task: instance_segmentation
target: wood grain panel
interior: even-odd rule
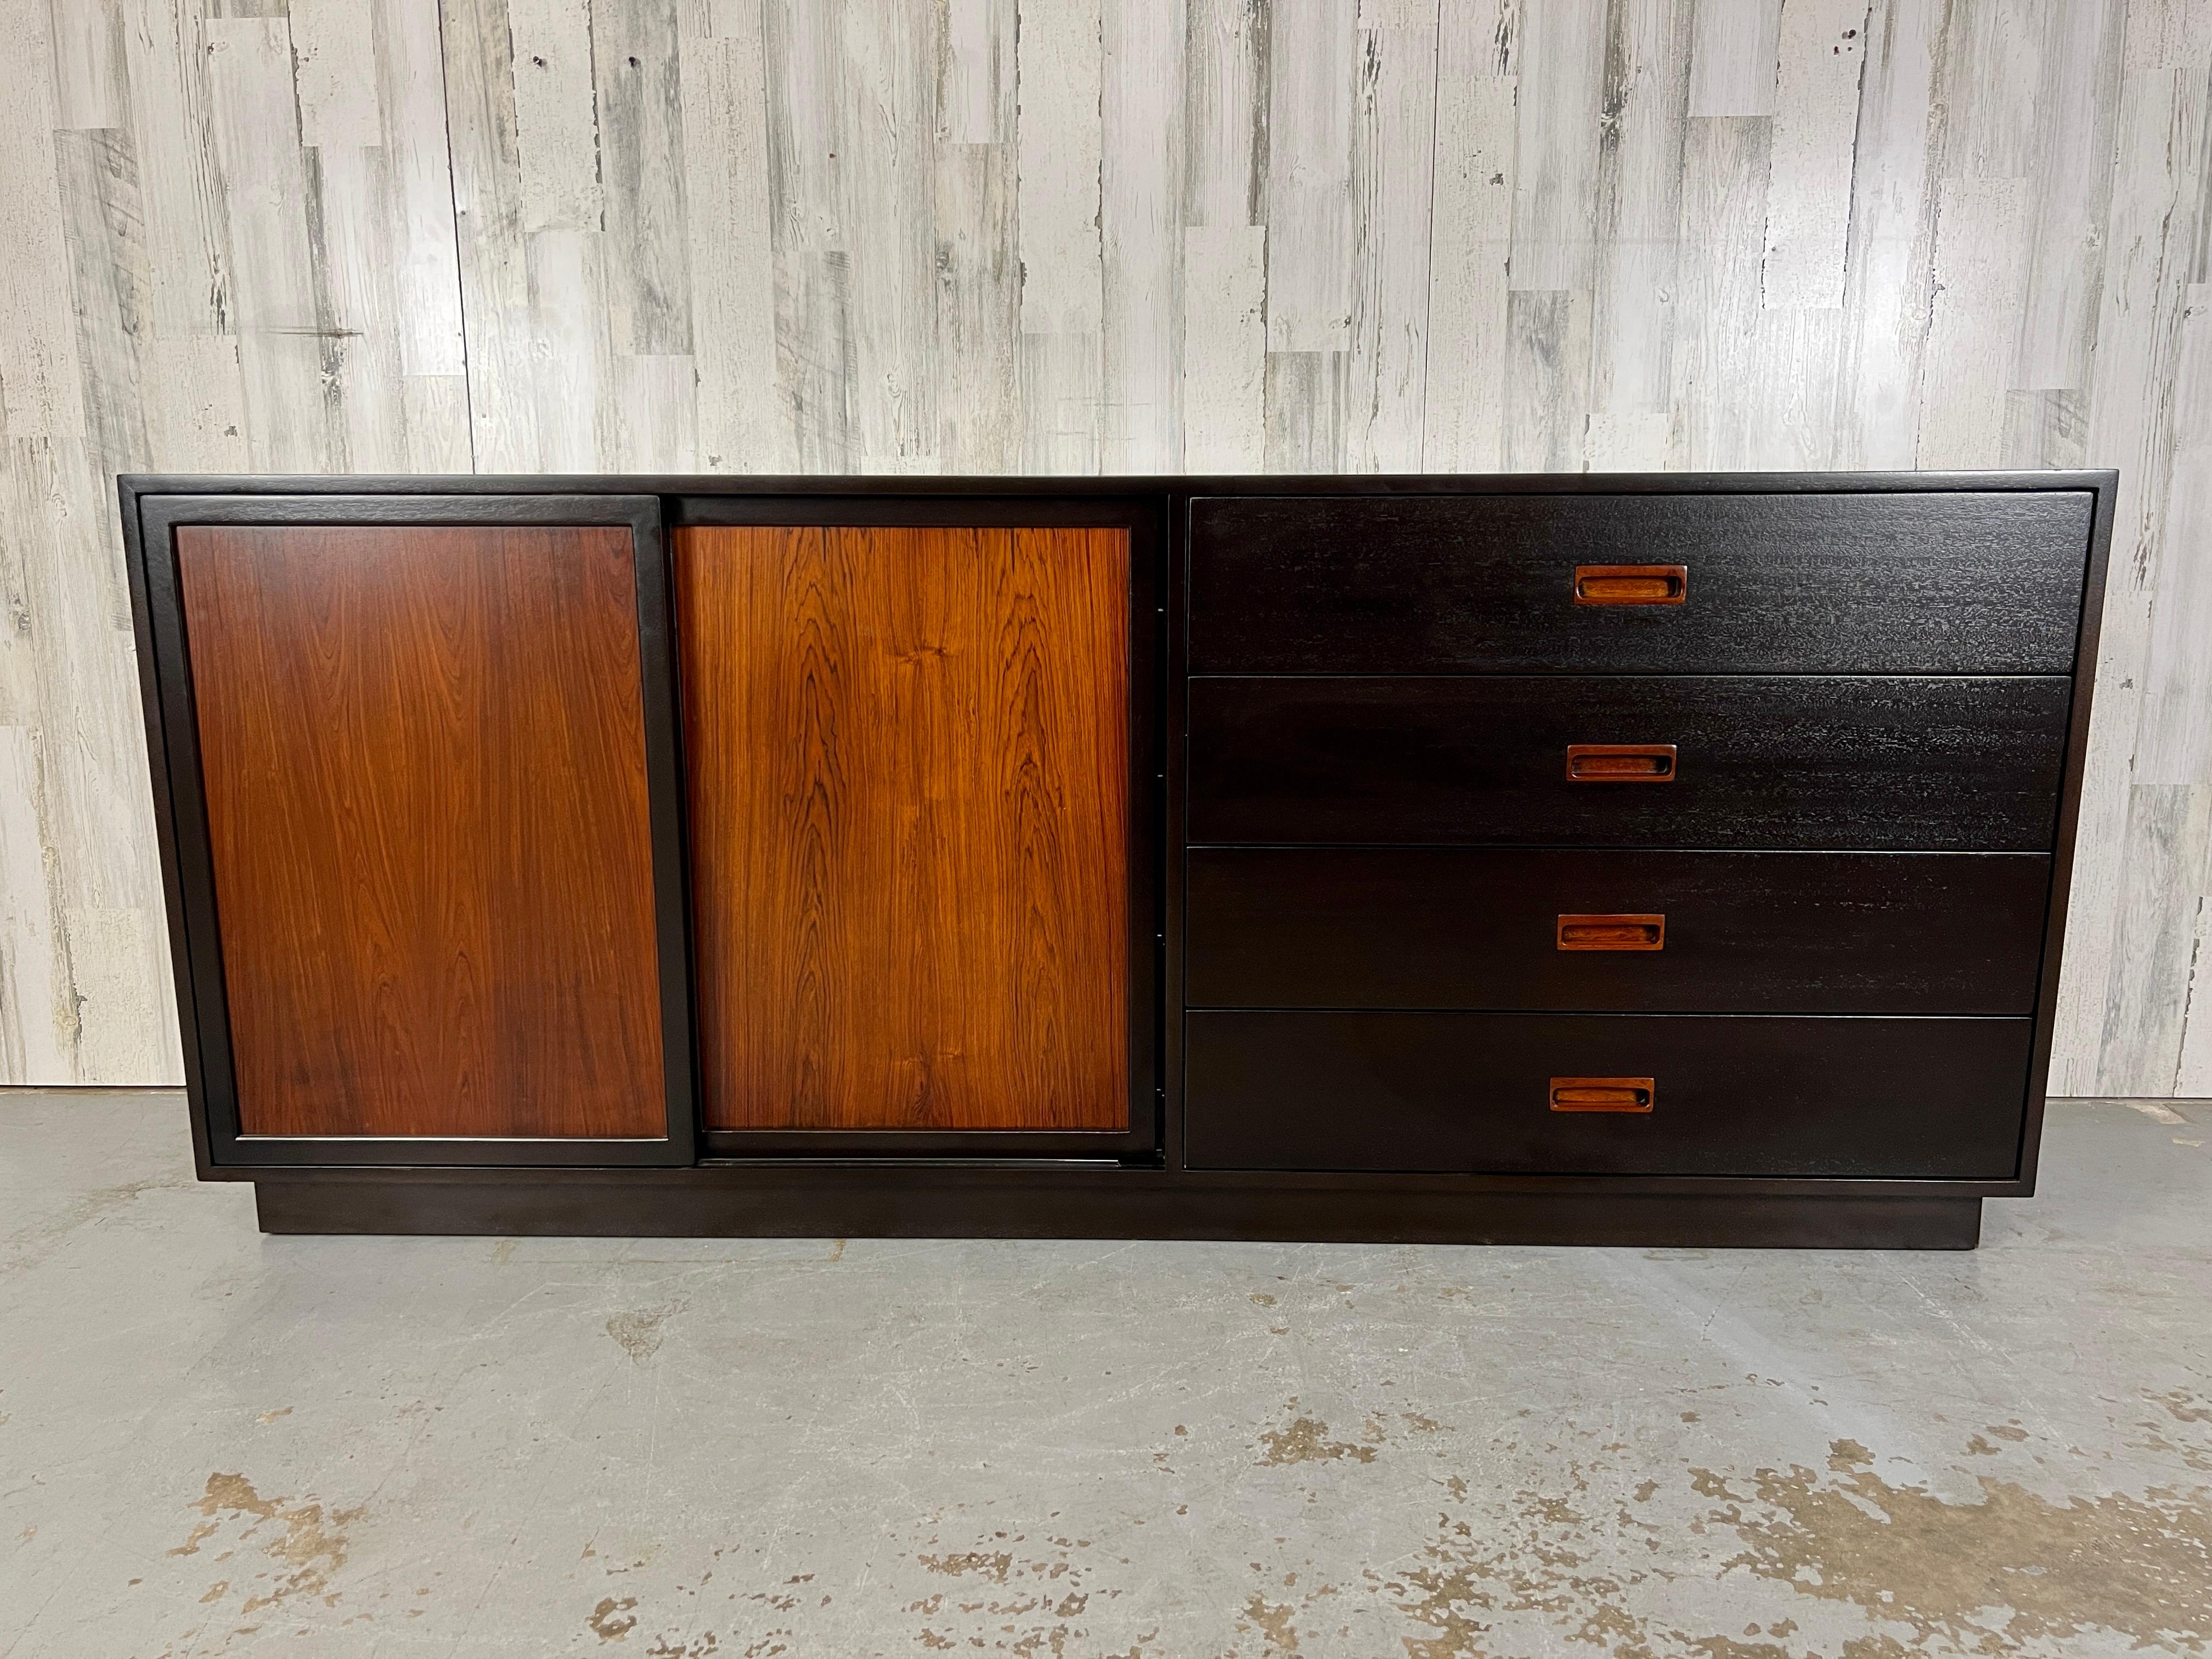
[[[179,529],[177,554],[193,672],[242,1133],[264,1135],[661,1136],[666,1131],[631,533],[615,527],[201,527]]]
[[[1121,1130],[1127,1124],[1127,534],[1119,530],[714,527],[677,532],[704,1121],[709,1128]]]
[[[1194,842],[2045,852],[2053,843],[2071,684],[2057,678],[1505,676],[1208,678],[1189,683],[1188,832]],[[1663,785],[1570,782],[1561,767],[1566,746],[1589,738],[1671,741],[1677,749],[1676,775]]]
[[[2033,1012],[2051,861],[2045,855],[1709,852],[1561,849],[1194,848],[1188,856],[1185,986],[1191,1006],[1298,1008],[1393,1007],[1640,1012],[2027,1014]],[[1664,948],[1632,951],[1561,950],[1557,940],[1563,912],[1664,914]]]
[[[2049,493],[1494,495],[1407,499],[1200,498],[1191,507],[1190,652],[1194,672],[1588,672],[2071,673],[2094,499],[2087,490]],[[1578,568],[1682,565],[1680,604],[1596,605],[1577,602]]]
[[[1674,1175],[1904,1179],[2007,1179],[2015,1171],[2033,1024],[2024,1018],[1544,1014],[1397,1011],[1273,1012],[1194,1012],[1186,1024],[1189,1161],[1194,1169],[1352,1170],[1542,1174]],[[1566,1078],[1650,1080],[1651,1112],[1556,1112],[1551,1088]]]

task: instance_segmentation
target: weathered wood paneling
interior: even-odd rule
[[[2212,899],[2212,842],[2196,829],[2212,778],[2212,270],[2205,262],[2212,7],[2195,0],[0,0],[15,77],[0,126],[0,416],[7,492],[0,541],[10,620],[0,652],[0,1080],[144,1082],[176,1075],[153,856],[105,477],[119,469],[1079,471],[2118,465],[2125,474],[2055,1085],[2212,1093],[2212,997],[2192,994]]]

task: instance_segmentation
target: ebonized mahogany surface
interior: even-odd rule
[[[2072,686],[2065,679],[1768,676],[1196,678],[1188,690],[1188,833],[1191,842],[1545,844],[1702,848],[2048,851],[2053,841]],[[1654,783],[1569,782],[1564,760],[1570,744],[1676,744],[1675,778]]]
[[[259,1175],[255,1188],[261,1231],[283,1234],[1152,1238],[1657,1246],[1972,1249],[1978,1238],[1978,1196],[1844,1193],[1807,1182],[1784,1194],[1738,1182],[1692,1194],[1552,1182],[1540,1190],[1502,1190],[1464,1180],[1170,1172],[1070,1160],[1005,1164],[807,1161],[717,1163],[695,1169],[592,1171],[330,1171]]]
[[[1916,1178],[2004,1178],[2015,1170],[2034,1024],[2027,1019],[1516,1014],[1405,1012],[1191,1012],[1185,1019],[1188,1090],[1206,1105],[1188,1116],[1188,1159],[1193,1168]],[[1550,1080],[1559,1076],[1651,1078],[1656,1098],[1649,1115],[1553,1112]]]
[[[2051,860],[2042,854],[1761,853],[1551,849],[1214,848],[1190,851],[1186,885],[1185,988],[1190,1005],[1236,1007],[1390,1007],[1644,1012],[2031,1014],[2033,1007]],[[1560,914],[1658,914],[1666,919],[1659,950],[1561,951],[1556,940]]]
[[[2088,490],[1975,493],[1496,495],[1390,499],[1298,496],[1197,499],[1191,503],[1190,662],[1197,672],[1607,672],[2070,673],[2095,497]],[[1572,592],[1577,565],[1686,565],[1687,590],[1680,605],[1577,605]]]
[[[1128,535],[1121,530],[693,526],[675,533],[691,845],[694,934],[705,1126],[711,1129],[1124,1130],[1127,1117]]]
[[[249,1136],[659,1137],[666,1133],[631,532],[618,527],[180,527],[175,543],[192,667],[241,1128]]]

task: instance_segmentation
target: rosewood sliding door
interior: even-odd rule
[[[195,825],[196,900],[214,915],[191,939],[203,1060],[229,1161],[688,1162],[691,1134],[673,761],[665,655],[658,665],[661,753],[647,739],[654,672],[645,645],[665,651],[667,607],[653,502],[537,503],[544,517],[624,517],[617,523],[438,523],[439,503],[409,503],[428,523],[175,523],[151,558],[150,583],[184,644],[165,665],[170,769],[198,772],[181,808]],[[656,872],[656,832],[666,848],[667,928]],[[280,512],[283,503],[255,502],[242,516]]]
[[[1132,533],[1127,528],[814,524],[696,526],[674,531],[703,1123],[729,1149],[793,1150],[828,1132],[849,1143],[941,1149],[978,1137],[1103,1138],[1126,1146],[1150,1133],[1134,1121],[1132,1055]]]

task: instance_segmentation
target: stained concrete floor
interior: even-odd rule
[[[0,1095],[0,1656],[1446,1656],[1878,1659],[1923,1654],[2099,1656],[2212,1649],[2212,1109],[2062,1103],[2052,1109],[2042,1198],[1992,1204],[1978,1254],[1923,1255],[1053,1243],[264,1239],[243,1187],[194,1184],[175,1097]]]

